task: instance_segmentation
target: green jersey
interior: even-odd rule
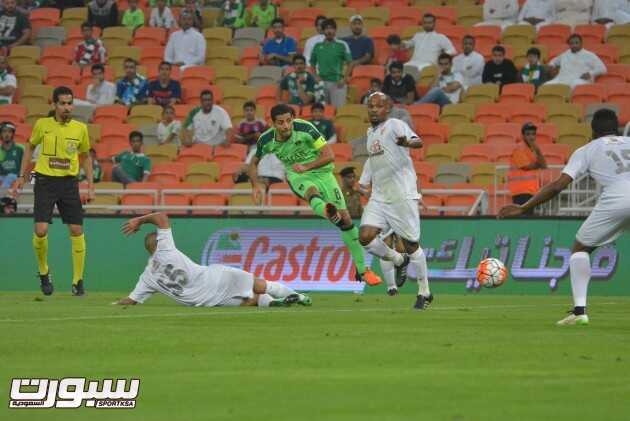
[[[256,26],[263,29],[267,29],[271,26],[271,22],[276,18],[277,14],[276,7],[272,4],[268,4],[264,11],[259,4],[255,4],[252,8],[249,17],[248,15],[249,21],[256,24],[250,26]]]
[[[121,168],[128,176],[136,181],[141,181],[145,173],[148,174],[151,170],[151,159],[142,153],[136,154],[127,150],[114,158],[115,162],[120,164]]]
[[[286,170],[289,175],[294,173],[292,168],[294,164],[306,164],[315,160],[319,157],[321,149],[328,144],[322,135],[313,124],[307,121],[296,118],[293,122],[293,131],[291,137],[285,141],[278,141],[276,137],[276,130],[272,128],[264,132],[260,137],[257,143],[256,155],[259,159],[268,154],[273,153],[284,165]],[[334,166],[332,162],[321,167],[309,171],[306,173],[332,173]]]
[[[6,150],[0,146],[0,175],[18,174],[21,168],[22,159],[24,152],[24,146],[19,144],[14,143],[10,149]]]
[[[310,60],[310,65],[317,68],[317,72],[323,81],[336,82],[344,78],[343,69],[345,64],[352,61],[348,45],[343,41],[336,39],[332,41],[325,40],[315,45]]]
[[[127,27],[130,29],[134,30],[137,28],[144,26],[144,14],[142,9],[137,9],[133,11],[129,9],[124,12],[122,20],[122,25]]]

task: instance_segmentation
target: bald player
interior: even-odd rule
[[[396,282],[399,287],[405,283],[408,264],[413,265],[418,275],[419,290],[414,308],[422,311],[434,300],[428,285],[426,257],[419,243],[420,234],[419,203],[420,196],[417,189],[417,180],[415,171],[408,148],[422,148],[422,141],[405,122],[395,118],[388,118],[391,103],[385,94],[376,91],[368,99],[368,113],[371,125],[367,132],[367,148],[369,157],[365,164],[360,184],[365,184],[367,180],[371,181],[372,193],[363,214],[360,229],[360,242],[369,253],[382,259],[393,262],[396,272]],[[405,253],[401,253],[390,247],[384,242],[381,234],[392,230],[403,242]]]

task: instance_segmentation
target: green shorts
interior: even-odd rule
[[[289,172],[287,174],[287,180],[294,193],[301,198],[305,199],[306,192],[313,187],[317,189],[323,198],[327,203],[333,203],[339,209],[346,209],[346,203],[343,195],[336,178],[332,172],[310,172],[300,174]]]

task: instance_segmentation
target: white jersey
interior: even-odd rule
[[[378,202],[391,203],[405,199],[419,199],[416,174],[409,152],[409,148],[399,146],[396,138],[404,136],[408,139],[419,139],[418,135],[412,131],[410,127],[401,120],[390,118],[376,127],[370,127],[367,132],[367,148],[369,157],[364,166],[363,173],[361,179],[371,181],[372,187],[371,199]]]
[[[630,137],[616,136],[605,136],[592,141],[576,150],[570,158],[568,163],[562,171],[574,180],[585,174],[589,174],[602,187],[603,191],[598,204],[608,207],[625,208],[630,209]]]
[[[214,306],[220,304],[221,297],[218,293],[219,283],[225,267],[220,265],[201,266],[197,264],[176,248],[171,229],[158,229],[157,234],[157,249],[150,259],[135,288],[129,296],[133,300],[139,303],[143,303],[156,292],[160,292],[182,304],[190,306]]]

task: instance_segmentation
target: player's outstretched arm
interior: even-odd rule
[[[570,184],[573,180],[569,175],[562,173],[558,178],[542,187],[532,198],[522,205],[508,205],[502,208],[497,216],[499,219],[507,217],[519,216],[525,213],[539,205],[544,203],[554,198]]]
[[[131,219],[124,224],[122,228],[123,234],[127,236],[131,235],[137,232],[143,224],[149,223],[154,225],[161,229],[170,229],[170,223],[167,215],[161,212],[157,212],[142,216]]]
[[[138,303],[134,300],[128,297],[126,297],[112,303],[114,305],[134,305]]]
[[[403,147],[407,147],[413,149],[424,147],[423,146],[421,139],[419,138],[408,139],[406,136],[400,136],[396,138],[396,142],[399,146]]]

